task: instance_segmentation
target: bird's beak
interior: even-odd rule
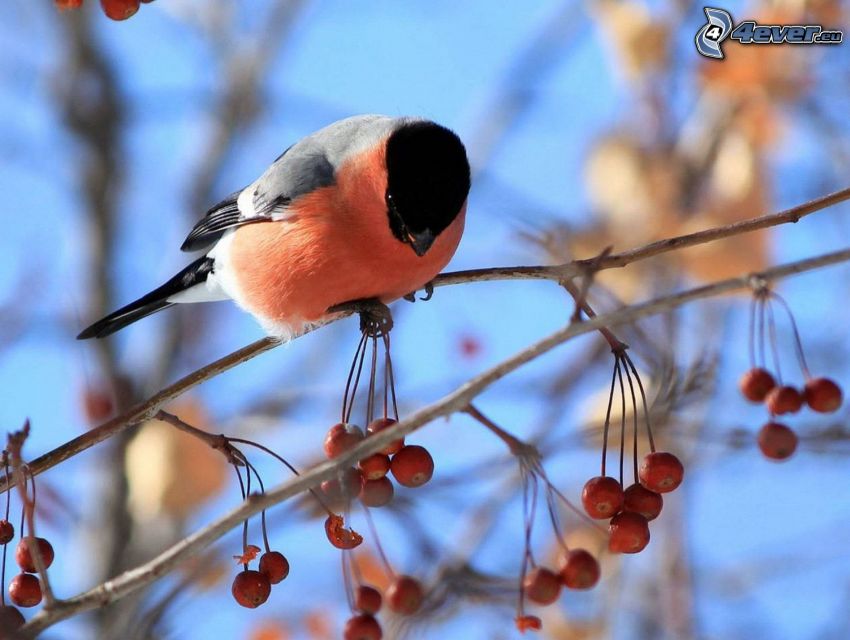
[[[434,242],[435,238],[431,230],[427,229],[422,232],[414,234],[415,233],[408,232],[408,240],[413,249],[418,256],[421,257],[425,254]]]

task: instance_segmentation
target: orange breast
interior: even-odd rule
[[[300,198],[294,203],[285,221],[254,224],[239,228],[234,235],[229,256],[237,289],[234,296],[240,305],[266,323],[287,325],[296,328],[306,322],[315,322],[327,315],[326,310],[335,304],[363,298],[376,298],[388,302],[420,288],[442,270],[454,254],[463,232],[466,204],[451,225],[439,235],[424,257],[417,256],[411,247],[395,239],[390,231],[384,197],[386,186],[384,153],[382,147],[351,159],[337,171],[337,183]]]

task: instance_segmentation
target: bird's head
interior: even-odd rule
[[[466,201],[470,186],[470,169],[464,146],[456,134],[446,128],[429,121],[410,121],[402,124],[388,137],[386,150],[387,186],[385,196],[390,227],[395,238],[411,247],[420,258],[426,253],[440,233],[454,221]]]

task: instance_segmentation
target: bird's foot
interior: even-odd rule
[[[424,286],[425,296],[417,298],[422,301],[427,301],[431,299],[434,291],[434,287],[432,281],[428,281]],[[417,300],[416,295],[416,290],[403,296],[404,299],[409,302],[414,302]]]
[[[375,298],[348,301],[328,308],[329,313],[347,312],[359,314],[361,331],[372,337],[380,337],[388,334],[393,327],[393,319],[389,307]]]

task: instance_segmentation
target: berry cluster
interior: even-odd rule
[[[829,378],[811,376],[805,357],[801,339],[791,309],[783,298],[762,285],[755,292],[751,306],[749,348],[751,368],[739,379],[739,389],[746,399],[754,403],[764,403],[770,415],[770,419],[760,430],[757,437],[758,446],[766,457],[773,460],[785,460],[793,454],[798,444],[797,434],[789,427],[776,421],[776,416],[798,413],[806,405],[818,413],[832,413],[842,405],[842,391],[840,386]],[[805,381],[802,389],[783,383],[778,354],[773,302],[785,310],[792,330],[796,357]],[[768,371],[766,349],[768,341],[776,375]]]
[[[330,516],[326,522],[326,531],[333,545],[343,550],[343,576],[352,615],[344,627],[344,640],[381,640],[383,632],[376,617],[384,602],[391,611],[399,615],[412,615],[419,611],[425,597],[425,590],[416,578],[395,573],[382,547],[369,511],[369,507],[382,507],[390,503],[394,495],[394,487],[390,475],[402,486],[414,488],[424,485],[433,477],[434,461],[425,447],[407,444],[404,438],[389,441],[380,451],[358,461],[356,466],[345,469],[336,477],[321,484],[321,494],[330,507],[348,512],[355,497],[359,499],[387,574],[392,578],[383,596],[375,586],[365,584],[354,560],[353,549],[362,544],[362,537],[354,532],[342,530],[340,516]],[[366,439],[376,436],[398,422],[398,412],[390,348],[389,328],[385,325],[364,321],[361,317],[361,336],[350,367],[343,396],[340,422],[331,427],[324,440],[323,447],[327,459],[334,459],[348,452]],[[368,352],[370,357],[365,415],[366,432],[352,422],[352,412]],[[379,339],[383,348],[382,393],[378,393],[378,365]],[[382,405],[382,417],[376,417],[379,401]]]
[[[684,471],[682,463],[672,453],[655,450],[644,388],[634,364],[626,353],[625,346],[614,350],[615,362],[603,432],[601,474],[588,480],[582,491],[582,502],[586,513],[593,519],[610,519],[608,547],[612,553],[638,553],[648,545],[650,539],[649,522],[659,516],[663,506],[662,494],[675,490],[682,482]],[[615,390],[618,385],[621,404],[619,451],[619,479],[606,475],[607,449]],[[626,441],[626,422],[627,410],[624,377],[629,388],[633,420],[632,435],[633,483],[624,490],[624,465]],[[635,387],[638,388],[642,401],[645,424],[650,450],[638,466],[639,415]]]
[[[54,549],[47,539],[33,536],[30,528],[30,535],[21,537],[15,549],[15,560],[21,571],[10,582],[8,588],[9,597],[13,604],[25,608],[37,606],[42,600],[41,582],[36,574],[39,568],[32,551],[39,555],[42,570],[46,570],[54,561]],[[24,503],[21,510],[20,531],[25,531],[25,524],[31,524],[35,506],[35,482],[25,465],[21,465],[21,475],[25,484],[23,489]],[[10,519],[10,493],[7,488],[4,519],[0,519],[0,543],[3,547],[1,576],[5,584],[7,548],[15,536],[15,528]],[[5,595],[0,589],[0,630],[6,631],[20,628],[25,622],[23,615],[15,606],[5,604]],[[6,486],[9,486],[10,474],[9,463],[10,455],[8,450],[3,450],[2,457]],[[31,498],[27,496],[27,484],[31,489]]]
[[[538,605],[545,606],[555,603],[559,598],[564,587],[573,590],[585,590],[594,587],[600,579],[600,567],[596,558],[589,552],[580,548],[568,549],[560,527],[557,506],[558,499],[569,509],[580,515],[580,511],[562,495],[549,479],[541,463],[537,451],[527,446],[520,448],[515,446],[514,453],[518,455],[523,482],[523,504],[525,531],[525,544],[520,577],[520,588],[515,625],[520,632],[542,629],[542,622],[539,617],[527,614],[524,607],[526,599]],[[558,570],[540,565],[536,562],[531,548],[532,532],[536,516],[538,493],[540,481],[544,483],[548,517],[553,529],[554,536],[561,548],[561,557]],[[487,419],[478,412],[479,419]]]
[[[364,440],[393,426],[399,420],[390,349],[389,334],[365,324],[350,368],[343,396],[341,422],[333,425],[326,435],[323,446],[326,457],[333,459],[349,451]],[[356,496],[365,507],[381,507],[387,505],[394,497],[394,488],[390,475],[402,486],[414,489],[425,484],[433,477],[434,461],[427,449],[421,446],[405,444],[405,439],[401,438],[390,442],[378,452],[360,460],[356,466],[342,471],[337,477],[322,483],[321,490],[333,508],[347,508],[351,499]],[[371,345],[371,354],[365,419],[367,424],[365,432],[351,421],[354,402],[368,351]],[[376,398],[378,371],[378,342],[380,338],[384,351],[382,398]],[[382,400],[383,417],[375,418],[377,400]],[[394,418],[388,417],[391,409]]]
[[[101,9],[107,17],[117,21],[125,20],[136,14],[142,3],[150,3],[154,0],[100,0]],[[55,5],[61,10],[76,9],[80,8],[83,4],[83,0],[54,0]]]

